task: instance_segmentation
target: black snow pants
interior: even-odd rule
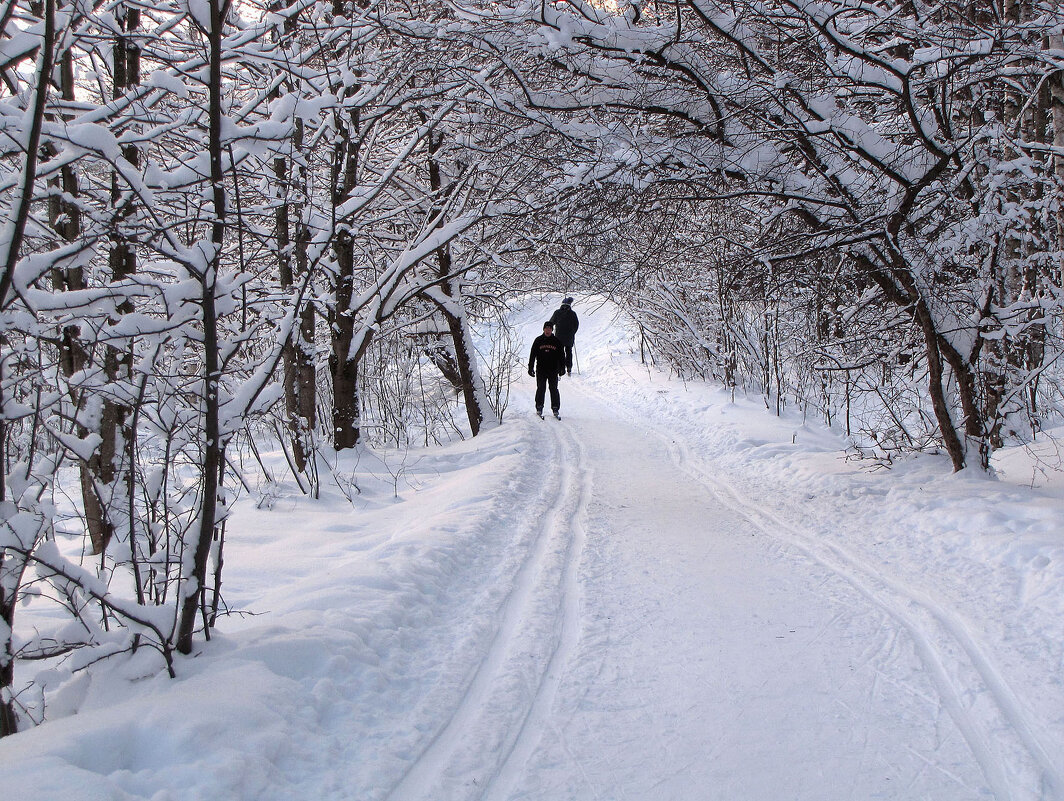
[[[558,389],[558,382],[559,376],[552,372],[548,373],[541,368],[536,375],[537,387],[535,397],[535,404],[537,411],[541,412],[543,409],[546,390],[549,384],[551,403],[551,408],[553,412],[558,412],[560,408],[560,397]]]
[[[573,363],[573,344],[563,344],[563,350],[566,373],[571,374]]]

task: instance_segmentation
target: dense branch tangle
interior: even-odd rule
[[[16,730],[14,614],[19,598],[53,598],[83,622],[83,643],[51,636],[18,651],[25,654],[119,653],[116,640],[135,630],[130,646],[189,653],[225,608],[221,587],[225,526],[233,496],[233,450],[277,419],[296,482],[311,493],[327,462],[318,450],[352,447],[362,438],[363,398],[415,366],[452,371],[425,380],[368,427],[386,442],[396,430],[424,440],[471,435],[497,420],[502,392],[488,393],[468,331],[471,319],[501,307],[505,287],[491,276],[495,226],[508,226],[529,209],[528,169],[504,172],[521,154],[463,135],[471,105],[484,103],[484,91],[469,77],[491,75],[479,53],[454,51],[429,60],[421,43],[447,10],[305,0],[258,9],[221,0],[193,3],[25,1],[3,6],[5,94],[0,95],[0,182],[5,219],[0,297],[3,474],[0,542],[2,734]],[[75,510],[57,515],[51,495],[68,491],[70,466],[81,476]],[[405,361],[358,372],[359,363],[375,343]],[[465,400],[467,426],[452,418],[452,375]],[[467,279],[476,268],[490,291]],[[424,432],[406,428],[412,419],[424,420]],[[125,587],[130,599],[100,588]],[[343,423],[321,431],[320,419]]]
[[[719,214],[721,200],[736,211],[735,240],[748,247],[742,273],[792,271],[794,279],[753,283],[800,288],[813,302],[825,280],[815,273],[843,269],[851,295],[833,299],[839,343],[851,340],[841,320],[856,318],[869,289],[910,318],[911,326],[882,357],[911,356],[916,336],[939,440],[957,470],[970,463],[985,465],[1003,428],[1036,430],[1043,397],[1029,379],[1044,364],[1046,340],[1059,341],[1059,323],[1046,310],[1059,307],[1061,110],[1049,102],[1060,80],[1061,54],[1045,47],[1063,23],[1056,4],[936,5],[842,0],[758,3],[693,0],[605,8],[576,0],[472,13],[496,23],[487,40],[507,57],[517,94],[506,101],[540,123],[554,126],[581,145],[587,183],[609,183],[653,197],[675,185]],[[826,329],[811,332],[826,357],[835,349]],[[749,235],[750,216],[760,221],[761,234]],[[895,330],[895,315],[885,316],[886,331]],[[689,266],[706,261],[692,252]],[[517,58],[517,38],[528,55]]]

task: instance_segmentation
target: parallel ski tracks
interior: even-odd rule
[[[485,763],[475,784],[465,786],[459,797],[452,790],[446,797],[501,801],[510,795],[539,743],[567,666],[578,645],[580,593],[578,570],[585,539],[584,521],[591,494],[590,473],[582,446],[567,425],[551,425],[543,432],[550,443],[550,457],[542,463],[561,467],[536,508],[547,507],[510,592],[499,610],[499,623],[493,639],[455,710],[388,796],[389,801],[407,801],[434,798],[460,747],[476,748],[477,723],[504,692],[499,688],[507,666],[528,650],[529,638],[550,638],[545,649],[540,647],[534,691],[506,716],[504,736],[493,752],[481,754]],[[769,539],[798,550],[846,582],[908,634],[945,710],[964,738],[996,801],[1038,799],[1064,801],[1064,774],[1027,711],[967,621],[941,601],[886,574],[837,543],[825,542],[759,507],[727,481],[710,473],[682,441],[615,405],[592,390],[582,388],[580,393],[595,397],[621,417],[664,440],[676,466],[716,496],[724,506],[750,522]],[[537,607],[550,606],[551,625],[536,622]]]
[[[1020,799],[1054,799],[1064,801],[1064,775],[1058,760],[1040,738],[1022,703],[972,633],[970,625],[939,601],[888,576],[839,545],[814,538],[760,507],[729,483],[709,473],[692,454],[684,442],[619,408],[593,391],[584,390],[617,413],[663,440],[676,466],[719,498],[727,508],[754,524],[766,536],[793,547],[844,580],[907,631],[945,709],[963,735],[997,801]],[[1002,733],[1013,732],[1013,747],[1028,757],[1031,774],[1019,787],[1018,777],[1009,773],[1006,765],[1015,765],[1014,754],[1002,754]],[[982,717],[970,711],[978,699],[988,708]],[[983,691],[973,700],[973,682],[982,685]]]
[[[551,482],[549,492],[541,494],[530,514],[539,513],[532,543],[497,614],[498,624],[492,639],[456,708],[387,796],[389,801],[410,801],[440,798],[440,787],[456,778],[448,775],[460,754],[483,749],[480,757],[485,763],[473,781],[462,787],[460,797],[488,801],[505,797],[518,779],[540,739],[567,664],[578,644],[580,595],[578,568],[586,536],[583,522],[591,492],[591,479],[582,447],[567,426],[550,425],[544,436],[550,443],[550,458],[541,457],[544,478]],[[506,685],[507,671],[531,652],[536,654],[534,692],[515,708],[509,709],[502,724],[506,729],[500,745],[485,742],[478,723],[511,700]],[[451,787],[445,797],[455,798],[456,788]]]
[[[569,536],[568,555],[562,571],[559,598],[557,639],[534,696],[512,742],[511,746],[482,798],[486,801],[505,799],[525,768],[545,728],[546,721],[564,676],[564,672],[579,643],[581,594],[578,571],[586,539],[584,523],[592,489],[591,477],[583,447],[567,426],[559,430],[569,457],[566,471],[570,497],[576,504],[570,513],[564,512],[565,524],[559,531]]]

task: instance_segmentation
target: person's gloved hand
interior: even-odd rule
[[[528,370],[528,375],[531,377],[535,377],[535,373],[534,368],[530,367]]]

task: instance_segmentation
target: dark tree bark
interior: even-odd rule
[[[206,597],[206,580],[209,554],[215,533],[221,468],[223,461],[223,445],[220,441],[220,403],[219,392],[220,370],[217,309],[215,296],[217,277],[225,235],[227,204],[224,182],[222,129],[222,38],[223,26],[230,6],[228,0],[210,0],[210,30],[206,31],[209,48],[208,111],[208,151],[213,212],[210,240],[214,246],[213,258],[200,278],[202,285],[201,307],[203,330],[203,425],[204,447],[201,467],[202,489],[197,536],[194,544],[192,576],[186,577],[185,593],[182,599],[176,646],[179,653],[191,653],[196,617]]]
[[[131,411],[127,403],[105,396],[100,420],[99,479],[103,486],[114,486],[121,462],[125,463],[124,483],[127,502],[123,504],[129,512],[127,527],[132,549],[135,526],[132,511],[132,466],[134,455],[135,433],[128,424]],[[119,99],[129,89],[140,84],[140,51],[131,34],[139,28],[140,10],[133,7],[119,8],[116,19],[123,34],[117,36],[112,48],[114,79],[112,96]],[[109,254],[109,266],[113,283],[121,283],[137,272],[137,256],[134,244],[121,232],[121,226],[134,212],[132,198],[123,199],[118,174],[112,175],[111,198],[114,205],[115,227]],[[107,345],[104,354],[104,368],[110,382],[129,386],[132,376],[133,350],[131,342],[125,349]],[[93,541],[94,553],[103,553],[115,529],[114,518],[112,513],[98,543]],[[123,300],[117,304],[111,323],[117,323],[120,316],[132,313],[134,309],[131,301]],[[135,168],[141,162],[136,146],[128,145],[123,148],[123,158]]]
[[[330,318],[332,349],[330,360],[333,396],[333,444],[337,451],[355,447],[360,439],[360,400],[358,390],[359,362],[368,344],[368,334],[360,347],[355,345],[355,321],[351,305],[353,296],[355,251],[352,236],[345,221],[339,221],[333,243],[336,270],[333,303]],[[357,109],[352,109],[343,120],[338,118],[332,177],[332,202],[334,210],[349,198],[357,183],[359,150],[358,135],[360,116]],[[344,14],[343,2],[334,0],[334,14]],[[349,98],[354,92],[356,87],[348,87],[344,92]]]
[[[316,381],[314,352],[315,314],[313,305],[304,301],[299,313],[297,329],[283,350],[283,382],[287,425],[291,439],[296,469],[304,473],[311,451],[309,436],[316,426]],[[293,254],[298,276],[306,275],[306,234],[300,225],[295,241],[295,253],[291,254],[290,221],[286,203],[282,203],[276,212],[275,225],[278,240],[280,283],[283,289],[290,291],[295,288],[295,276],[292,269]],[[284,159],[276,159],[274,166],[275,173],[287,173],[287,166]]]
[[[967,455],[964,441],[958,432],[952,416],[945,389],[945,374],[941,347],[943,339],[935,324],[934,317],[904,265],[898,265],[893,269],[887,270],[879,268],[863,256],[859,261],[864,267],[868,275],[883,291],[887,298],[900,307],[911,309],[922,336],[929,375],[928,391],[943,443],[955,471],[963,470],[967,463]]]
[[[329,358],[332,386],[332,423],[334,448],[338,451],[355,447],[360,439],[360,400],[358,392],[359,361],[364,350],[355,346],[354,316],[351,307],[354,277],[354,241],[345,221],[333,220],[336,226],[333,243],[336,270],[332,308],[329,315],[332,351]],[[356,107],[345,114],[337,112],[331,176],[333,213],[350,195],[356,185],[358,176],[358,134],[361,115]],[[346,18],[350,13],[344,0],[333,0],[332,9],[335,18]],[[337,87],[346,99],[352,97],[358,87]]]
[[[360,402],[358,390],[359,361],[362,354],[352,352],[354,344],[354,317],[351,310],[351,303],[353,292],[353,245],[349,232],[343,231],[338,233],[334,241],[334,253],[336,258],[337,272],[334,289],[334,305],[331,311],[332,351],[330,361],[333,395],[333,412],[332,416],[334,448],[338,451],[355,447],[360,439]]]
[[[312,303],[304,301],[299,313],[297,330],[285,346],[283,354],[283,379],[286,425],[291,439],[294,462],[298,471],[305,473],[311,450],[309,438],[316,425],[315,322],[315,312]],[[298,279],[306,276],[308,268],[306,250],[309,236],[301,219],[302,202],[293,205],[290,200],[293,195],[301,198],[305,188],[304,169],[298,166],[295,171],[296,185],[292,186],[293,168],[289,158],[283,155],[275,158],[272,165],[279,192],[278,205],[273,215],[280,286],[290,293],[295,287]],[[293,152],[301,153],[303,138],[303,121],[296,120],[293,142]],[[284,33],[290,36],[297,30],[296,17],[292,16],[285,20]],[[274,11],[280,11],[284,5],[279,2],[273,5]],[[296,234],[292,237],[293,215]],[[271,96],[279,96],[279,87]]]
[[[474,365],[475,353],[471,353],[464,318],[454,314],[445,306],[441,304],[440,309],[447,322],[450,335],[453,343],[458,382],[457,387],[461,391],[472,435],[477,436],[482,428],[485,416],[479,402],[475,384],[476,376]],[[451,274],[451,260],[449,248],[443,247],[436,252],[442,281],[441,290],[456,303],[461,303],[461,299],[455,290],[454,281],[448,278]]]
[[[453,345],[459,380],[458,387],[461,391],[472,435],[477,437],[483,425],[486,413],[481,409],[476,386],[475,353],[471,353],[464,318],[455,314],[447,306],[441,305],[440,309],[446,319]],[[438,273],[443,293],[457,305],[462,302],[455,278],[450,246],[442,246],[437,251]],[[443,137],[430,133],[427,141],[430,188],[437,197],[444,190],[441,166],[437,156]]]
[[[102,553],[114,530],[101,490],[113,480],[113,470],[106,464],[104,450],[100,448],[79,465],[81,493],[86,525],[93,555]],[[50,225],[57,235],[67,242],[76,242],[82,234],[81,216],[77,203],[79,192],[79,181],[74,166],[69,164],[60,167],[58,175],[49,182],[51,190],[48,207]],[[67,380],[90,364],[91,355],[76,325],[64,326],[60,334],[60,366]],[[65,267],[57,266],[52,269],[52,279],[55,292],[78,291],[85,288],[84,268],[80,265]],[[59,88],[63,101],[73,104],[75,97],[73,53],[68,49],[59,56]],[[86,398],[80,394],[72,394],[71,401],[80,406]],[[89,432],[79,425],[78,436],[85,437]],[[50,157],[56,152],[48,147]]]

